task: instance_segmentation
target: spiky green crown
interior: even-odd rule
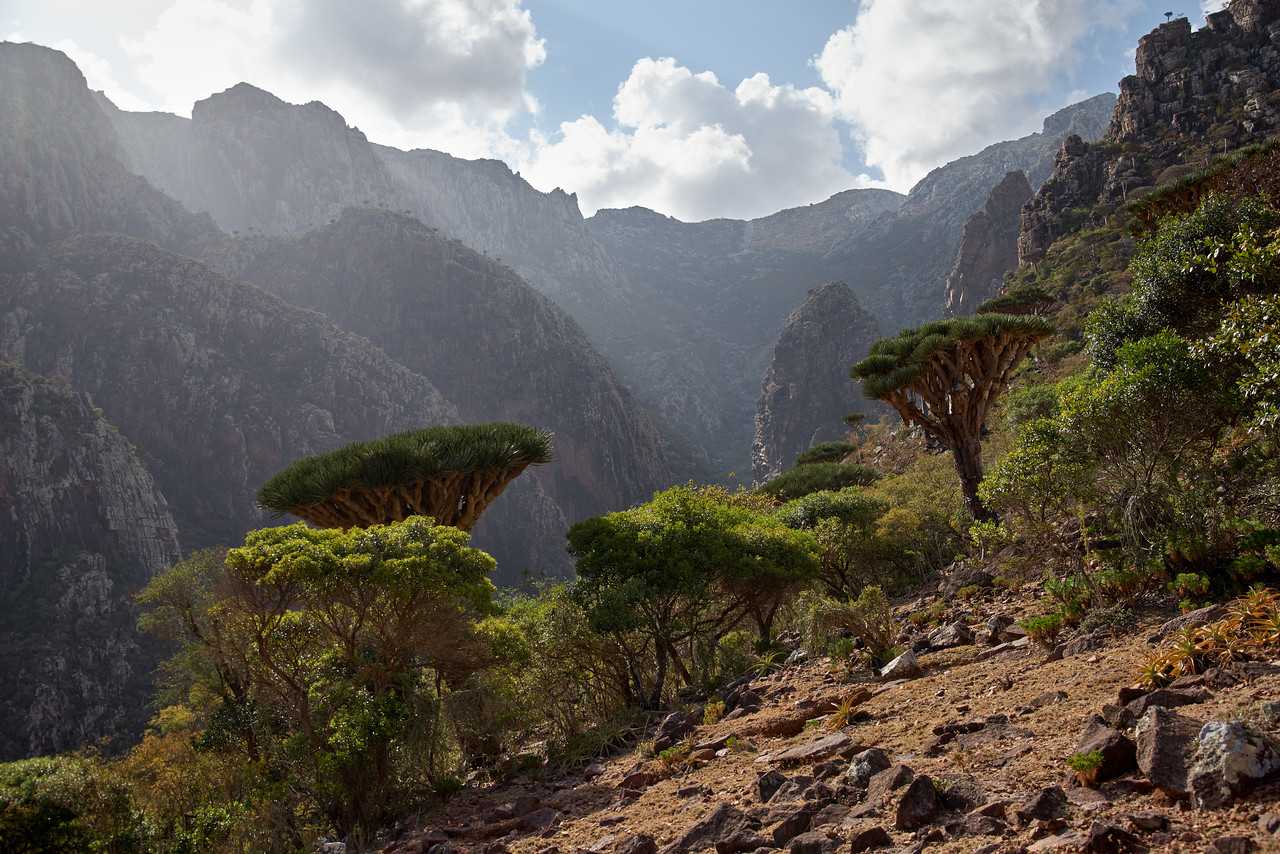
[[[975,314],[1014,314],[1019,315],[1031,313],[1050,305],[1054,302],[1054,297],[1046,289],[1030,285],[1015,288],[1005,293],[996,296],[979,305]]]
[[[490,423],[481,425],[439,426],[394,435],[368,442],[351,444],[335,451],[299,460],[269,480],[258,492],[258,503],[264,509],[282,515],[296,508],[327,501],[340,489],[374,488],[410,484],[448,473],[517,468],[550,462],[552,455],[552,435],[532,427],[511,423]]]
[[[873,345],[868,356],[852,367],[851,376],[863,383],[863,390],[867,397],[879,399],[914,382],[926,367],[930,358],[937,353],[953,349],[961,342],[1004,336],[1042,337],[1053,332],[1053,324],[1046,319],[1030,315],[983,314],[974,316],[936,321],[914,329],[907,329],[895,336],[882,339]]]

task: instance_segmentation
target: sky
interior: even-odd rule
[[[642,205],[685,220],[756,216],[821,200],[850,187],[881,186],[905,192],[929,170],[992,143],[1034,132],[1053,110],[1107,90],[1132,71],[1136,40],[1174,12],[1199,25],[1218,0],[628,0],[37,0],[0,0],[0,39],[37,42],[65,51],[120,108],[189,114],[195,101],[245,80],[292,102],[323,101],[377,142],[404,148],[436,148],[459,156],[501,158],[539,189],[575,192],[586,215],[600,208]]]

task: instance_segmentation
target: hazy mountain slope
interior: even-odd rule
[[[89,398],[61,384],[34,376],[10,364],[0,363],[0,683],[7,687],[0,698],[0,760],[70,749],[105,737],[136,736],[147,719],[152,670],[158,661],[157,652],[136,633],[133,596],[152,576],[179,558],[177,530],[163,494],[127,439],[98,413]]]
[[[254,506],[256,490],[270,475],[296,458],[354,440],[432,423],[457,421],[457,412],[427,380],[398,364],[366,340],[341,331],[320,315],[292,307],[256,288],[227,280],[203,265],[126,237],[104,235],[71,238],[50,248],[47,259],[32,271],[0,281],[0,355],[41,374],[62,378],[78,390],[87,392],[137,448],[165,491],[187,547],[235,543],[266,520]]]
[[[384,211],[347,209],[334,224],[296,238],[264,241],[256,256],[240,262],[239,275],[293,303],[321,311],[347,329],[369,338],[399,362],[430,377],[467,420],[518,420],[555,432],[556,462],[534,472],[571,521],[641,500],[673,479],[658,433],[574,320],[508,268],[434,232],[413,218]]]
[[[796,457],[815,443],[840,439],[848,432],[841,419],[849,413],[871,411],[871,402],[862,397],[849,374],[849,366],[863,357],[880,334],[875,318],[862,309],[849,286],[843,283],[833,283],[811,290],[803,304],[790,314],[773,352],[762,386],[755,422],[755,438],[753,446],[753,471],[756,478],[762,481],[794,465]]]
[[[153,241],[173,249],[185,249],[215,229],[208,217],[194,216],[124,167],[113,128],[95,100],[78,68],[63,53],[36,45],[0,42],[0,181],[0,247],[4,268],[13,269],[41,242],[82,231],[109,230]]]

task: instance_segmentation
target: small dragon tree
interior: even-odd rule
[[[432,427],[347,446],[333,452],[302,459],[273,477],[259,490],[258,505],[278,515],[291,514],[322,528],[346,528],[393,523],[418,515],[433,517],[436,523],[469,531],[482,513],[526,467],[551,461],[551,435],[531,427],[506,422],[476,425]]]
[[[885,401],[895,408],[907,424],[918,425],[952,451],[967,508],[975,519],[984,520],[994,517],[978,497],[977,489],[983,477],[981,457],[981,433],[990,408],[1007,387],[1012,372],[1037,341],[1054,331],[1051,322],[1033,315],[988,314],[938,321],[876,342],[868,357],[854,366],[851,375],[862,382],[866,396]]]

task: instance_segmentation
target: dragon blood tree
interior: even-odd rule
[[[551,458],[551,435],[531,427],[506,422],[476,425],[432,427],[347,446],[333,452],[302,459],[273,477],[258,493],[258,504],[278,515],[291,514],[322,528],[348,528],[393,523],[414,516],[430,516],[439,524],[469,531],[483,512],[527,466],[548,463]]]
[[[879,341],[872,347],[869,356],[854,366],[850,375],[862,382],[865,395],[893,405],[908,425],[918,425],[952,451],[967,508],[975,519],[991,519],[991,515],[976,493],[982,478],[981,435],[989,410],[1006,388],[1014,369],[1037,341],[1054,331],[1050,321],[1033,315],[986,314],[934,322]]]

